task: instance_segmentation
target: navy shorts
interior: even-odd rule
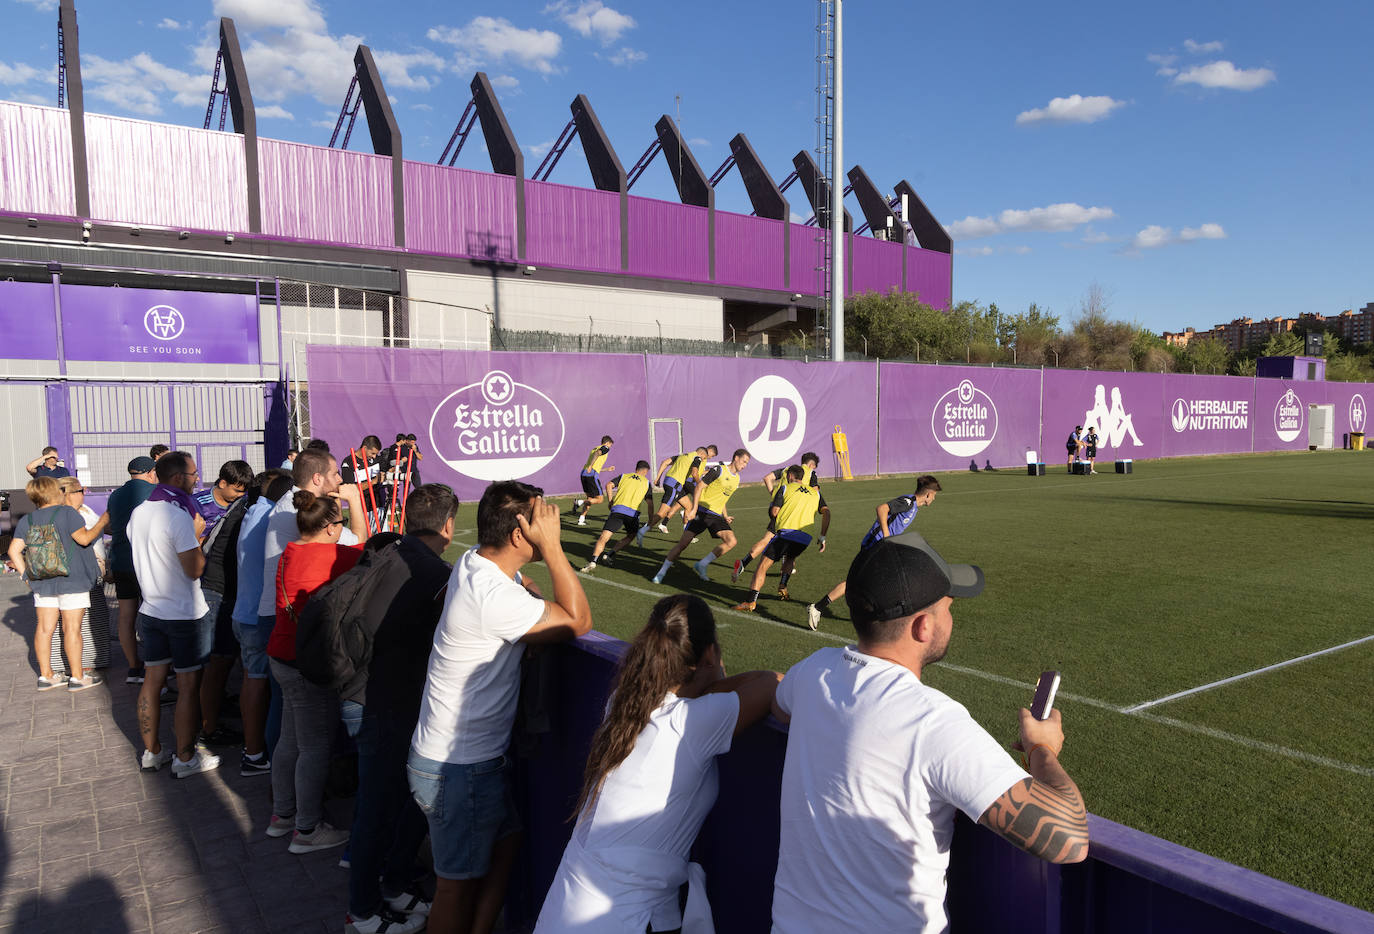
[[[719,538],[722,533],[731,530],[731,524],[722,516],[700,508],[695,518],[687,524],[686,529],[695,536],[704,531],[709,531],[712,536]]]
[[[180,673],[197,671],[203,668],[211,652],[213,637],[213,622],[208,614],[196,620],[162,620],[139,612],[137,619],[137,627],[146,666],[171,665],[173,671]]]
[[[232,611],[224,607],[224,595],[204,588],[202,592],[208,607],[208,614],[213,623],[211,655],[226,657],[236,657],[240,654],[239,644],[232,626]]]
[[[670,478],[664,478],[662,485],[662,495],[661,506],[668,506],[681,496],[681,484],[677,481]]]
[[[130,600],[141,602],[142,596],[140,586],[136,576],[133,572],[113,571],[113,577],[117,600]]]
[[[614,533],[624,528],[630,533],[637,533],[642,523],[638,512],[631,517],[613,510],[603,526],[602,531]]]
[[[474,764],[441,763],[418,755],[412,749],[407,764],[407,773],[412,796],[429,823],[434,872],[438,877],[453,880],[481,878],[489,872],[492,852],[496,842],[521,830],[513,795],[510,758],[504,756]]]
[[[811,542],[811,536],[807,533],[789,530],[778,534],[770,541],[764,552],[764,556],[776,562],[780,562],[788,558],[794,559],[802,554]]]

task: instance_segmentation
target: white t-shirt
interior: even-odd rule
[[[940,932],[947,930],[945,876],[956,808],[976,821],[997,798],[1028,776],[960,704],[924,684],[908,669],[847,647],[821,649],[791,668],[778,688],[777,703],[792,718],[782,781],[780,848],[772,911],[774,932],[829,932],[841,930]]]
[[[180,553],[199,549],[200,545],[192,518],[176,503],[148,500],[136,507],[130,516],[128,531],[135,571],[142,594],[141,613],[162,620],[193,620],[202,618],[209,611],[198,580],[187,577],[178,557]]]
[[[93,528],[99,522],[99,515],[95,513],[93,509],[83,504],[78,510],[87,529]],[[107,549],[103,534],[92,543],[92,550],[98,561],[105,562],[107,558]]]
[[[431,652],[419,719],[413,740],[414,752],[437,762],[472,764],[503,756],[508,746],[518,698],[519,665],[524,646],[519,641],[543,616],[547,605],[506,574],[493,562],[479,555],[474,547],[456,561],[448,584],[446,600]]]
[[[689,850],[718,793],[717,756],[728,752],[739,714],[739,695],[726,692],[684,700],[671,693],[653,713],[629,756],[607,776],[596,802],[581,814],[540,913],[536,931],[618,932],[677,929],[683,925],[678,906],[678,889],[686,877]]]
[[[300,535],[296,520],[297,510],[294,504],[294,496],[301,488],[293,486],[277,503],[269,517],[265,541],[263,589],[258,606],[258,616],[276,616],[276,600],[275,585],[279,560],[287,544],[298,540]],[[343,527],[338,545],[358,545],[358,539],[351,529]]]

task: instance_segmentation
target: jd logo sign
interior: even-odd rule
[[[806,407],[797,389],[785,378],[775,375],[767,375],[755,380],[746,390],[740,402],[738,424],[740,437],[754,459],[766,464],[774,465],[788,463],[803,445],[806,429]]]
[[[170,341],[180,337],[185,328],[185,318],[179,310],[169,305],[156,305],[147,309],[144,316],[144,327],[148,334],[158,340]]]
[[[1277,436],[1284,442],[1291,442],[1297,439],[1302,432],[1305,421],[1305,406],[1291,387],[1277,401],[1274,412],[1274,425]]]
[[[976,388],[970,380],[965,379],[937,400],[932,413],[932,431],[937,442],[946,452],[960,457],[976,455],[986,449],[994,439],[998,426],[997,410],[991,398],[984,392]]]
[[[516,479],[535,473],[553,460],[564,441],[564,422],[557,405],[546,395],[533,387],[517,382],[504,371],[494,370],[485,375],[481,381],[464,386],[447,396],[434,410],[430,423],[430,440],[433,450],[452,469],[465,476],[488,481]]]

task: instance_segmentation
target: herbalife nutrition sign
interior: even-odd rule
[[[1173,403],[1171,422],[1174,432],[1244,430],[1249,429],[1250,401],[1237,399],[1199,399],[1187,400],[1180,398]]]

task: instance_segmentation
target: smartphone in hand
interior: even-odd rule
[[[1060,673],[1056,671],[1044,671],[1039,678],[1030,710],[1033,717],[1042,721],[1048,719],[1060,684]]]

